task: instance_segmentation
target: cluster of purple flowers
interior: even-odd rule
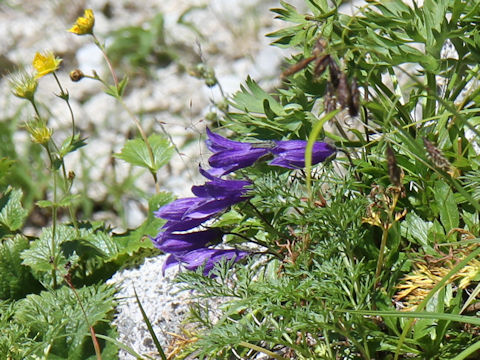
[[[209,179],[204,185],[192,187],[192,192],[196,197],[178,199],[162,207],[154,215],[167,221],[153,240],[155,246],[164,252],[170,254],[163,267],[163,271],[176,264],[183,264],[188,270],[193,270],[204,264],[204,274],[208,275],[218,261],[223,258],[239,260],[248,254],[234,249],[228,250],[208,248],[208,246],[220,242],[223,234],[219,229],[214,228],[192,232],[184,232],[198,226],[233,205],[248,199],[247,192],[251,182],[242,180],[225,180],[211,175],[207,172],[200,168],[200,172]]]
[[[225,259],[237,261],[245,257],[247,252],[234,249],[217,249],[209,247],[221,242],[223,234],[218,228],[212,228],[191,232],[185,232],[195,228],[235,204],[249,199],[247,192],[252,183],[245,180],[225,180],[220,177],[236,170],[250,166],[266,155],[273,155],[273,160],[268,164],[293,169],[303,168],[305,164],[305,151],[307,142],[301,140],[273,141],[257,143],[248,143],[233,141],[213,133],[207,128],[208,138],[206,142],[208,148],[213,153],[209,160],[211,168],[207,171],[201,168],[200,173],[209,180],[204,185],[192,187],[192,193],[196,196],[176,200],[155,212],[155,216],[167,220],[156,237],[152,239],[155,246],[164,252],[170,254],[163,267],[163,271],[176,264],[181,264],[190,271],[204,265],[204,275],[208,275],[218,261]],[[335,148],[323,142],[316,142],[313,147],[312,156],[312,164],[316,164],[325,160],[336,152]]]

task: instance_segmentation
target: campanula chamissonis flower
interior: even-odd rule
[[[208,161],[211,167],[207,173],[218,176],[223,176],[236,170],[250,166],[260,159],[270,154],[273,158],[269,165],[277,166],[292,169],[299,169],[305,167],[305,152],[307,145],[307,141],[300,140],[263,141],[256,143],[252,143],[232,141],[212,132],[207,128],[207,138],[206,143],[209,150],[213,152]],[[313,147],[312,156],[312,165],[322,162],[331,156],[336,153],[336,149],[331,145],[324,142],[315,142]]]
[[[220,243],[223,233],[218,229],[210,229],[199,231],[185,232],[198,226],[233,205],[248,199],[247,191],[251,184],[248,180],[225,180],[214,176],[200,168],[200,172],[209,180],[203,185],[192,187],[192,191],[195,196],[176,200],[162,207],[154,213],[156,217],[162,218],[168,221],[161,228],[159,234],[152,240],[155,247],[170,255],[163,267],[163,271],[176,264],[182,264],[186,269],[193,270],[200,266],[205,265],[204,272],[207,276],[213,268],[214,264],[223,258],[239,260],[245,256],[247,252],[240,252],[234,249],[230,250],[226,249],[219,250],[207,247]]]
[[[305,152],[307,144],[307,141],[301,140],[289,140],[285,141],[275,141],[275,146],[271,151],[275,158],[268,164],[286,168],[297,169],[305,167]],[[332,146],[324,142],[315,142],[313,146],[312,155],[312,165],[319,163],[324,161],[335,153],[336,149]]]
[[[257,145],[253,143],[247,143],[230,140],[212,132],[207,127],[207,137],[206,144],[208,148],[213,154],[208,161],[212,169],[208,172],[213,175],[220,176],[227,174],[239,169],[253,165],[257,160],[269,153],[268,149]]]

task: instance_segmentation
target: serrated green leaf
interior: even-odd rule
[[[33,276],[29,268],[29,267],[22,265],[22,260],[20,256],[21,252],[29,248],[29,243],[28,239],[20,235],[18,235],[11,239],[8,239],[0,243],[0,299],[19,299],[30,293],[33,293],[41,290],[42,286]]]
[[[112,258],[116,256],[119,250],[118,244],[114,241],[111,235],[102,229],[95,230],[91,230],[81,229],[81,235],[83,239],[87,241],[89,245],[97,250],[99,255],[108,259]]]
[[[23,194],[22,190],[9,187],[2,195],[0,199],[0,225],[5,226],[8,230],[12,232],[17,230],[21,228],[28,213],[22,206],[21,201]]]
[[[142,139],[136,139],[130,140],[125,144],[120,153],[114,155],[116,157],[134,165],[146,168],[153,172],[157,172],[162,166],[169,162],[174,151],[174,149],[170,142],[162,136],[154,134],[149,137],[148,140],[152,150],[154,158],[154,163],[152,163],[148,147]]]
[[[31,243],[30,248],[20,253],[23,260],[22,264],[30,266],[37,275],[46,281],[53,281],[52,274],[49,272],[53,269],[64,269],[65,264],[69,261],[72,266],[78,261],[78,255],[74,253],[72,254],[64,253],[64,249],[62,249],[62,244],[66,242],[70,242],[77,238],[77,236],[74,228],[64,225],[60,225],[56,227],[55,237],[52,250],[52,227],[45,228],[39,238]],[[56,280],[58,284],[62,281],[62,275],[56,270]]]

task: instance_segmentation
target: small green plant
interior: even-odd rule
[[[30,135],[32,154],[44,153],[34,157],[35,166],[44,166],[48,171],[39,186],[30,182],[13,182],[12,179],[29,178],[22,170],[24,159],[17,156],[13,142],[4,143],[5,155],[1,160],[0,229],[0,298],[5,301],[2,305],[2,336],[0,340],[1,353],[11,359],[41,358],[72,359],[114,359],[120,346],[140,358],[134,351],[115,341],[116,331],[112,324],[114,312],[116,287],[102,284],[117,270],[139,261],[153,251],[153,244],[145,237],[154,235],[163,222],[150,214],[143,224],[122,234],[117,234],[103,223],[81,218],[77,211],[80,202],[79,195],[72,191],[76,176],[69,168],[68,155],[87,145],[87,140],[80,135],[75,123],[75,115],[70,104],[70,95],[55,73],[63,61],[51,52],[36,53],[33,62],[34,73],[24,72],[11,77],[12,93],[30,103],[33,113],[23,126]],[[173,149],[167,140],[157,134],[147,137],[138,118],[125,106],[122,97],[127,81],[127,77],[119,81],[103,46],[94,34],[94,16],[92,10],[86,10],[69,31],[75,34],[90,36],[103,53],[112,75],[113,86],[93,72],[91,76],[74,69],[70,76],[75,82],[87,77],[99,82],[111,96],[115,97],[131,116],[141,137],[129,140],[117,156],[121,160],[149,171],[155,182],[157,192],[148,198],[150,212],[173,199],[169,193],[161,192],[157,179],[157,171],[170,160]],[[57,98],[64,101],[70,115],[70,134],[56,133],[49,126],[49,113],[36,103],[37,84],[45,76],[53,76],[58,86]],[[23,232],[35,199],[33,211],[45,211],[48,223],[34,236],[26,236]],[[4,136],[9,139],[15,130],[11,126]],[[24,198],[21,188],[34,193]],[[21,204],[26,200],[28,209]]]
[[[478,298],[480,274],[478,239],[480,204],[478,200],[478,71],[478,20],[480,8],[475,2],[425,0],[422,6],[401,1],[369,1],[349,16],[338,11],[342,1],[306,0],[309,12],[303,15],[285,1],[274,11],[278,18],[294,25],[270,34],[274,45],[296,51],[283,74],[283,86],[269,94],[251,78],[229,101],[230,108],[221,107],[220,127],[234,133],[235,142],[208,131],[207,145],[213,154],[209,159],[210,168],[201,171],[210,180],[204,185],[191,188],[196,197],[181,199],[161,208],[156,215],[168,220],[155,239],[157,246],[170,254],[165,267],[178,263],[192,271],[181,272],[177,280],[199,299],[192,309],[190,320],[198,324],[190,342],[185,342],[183,354],[212,359],[254,358],[259,352],[276,359],[407,359],[462,359],[478,357]],[[325,142],[335,146],[336,159],[319,158]],[[203,225],[194,240],[180,231]],[[211,311],[208,299],[223,298],[221,307]],[[455,55],[445,56],[441,50],[450,47]],[[312,168],[322,160],[323,166]]]

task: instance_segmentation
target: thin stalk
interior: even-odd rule
[[[384,258],[385,254],[385,249],[387,241],[388,235],[388,228],[383,227],[382,230],[382,236],[380,248],[379,252],[379,256],[377,262],[376,270],[374,278],[374,287],[377,288],[377,286],[383,265]]]
[[[152,148],[138,118],[124,102],[121,96],[118,92],[115,97],[133,120],[143,140],[146,145],[149,155],[152,167],[154,167],[155,163],[155,159]],[[119,85],[118,78],[111,62],[108,57],[108,56],[104,47],[96,37],[93,33],[92,35],[93,39],[96,46],[100,49],[109,69],[113,79],[115,87],[116,87],[118,91]],[[150,172],[154,180],[156,192],[159,193],[160,191],[160,187],[158,183],[158,178],[156,173],[150,168]],[[108,88],[107,84],[96,75],[94,78],[100,81]]]
[[[329,339],[328,334],[328,330],[326,329],[323,330],[323,336],[325,341],[326,347],[326,349],[331,360],[335,359],[335,357],[333,355],[331,347],[332,346]]]
[[[289,360],[271,351],[261,347],[244,341],[240,341],[239,344],[241,346],[263,353],[272,358],[279,360]]]
[[[423,118],[428,118],[434,116],[435,112],[435,107],[437,95],[436,90],[435,90],[437,85],[436,84],[435,75],[429,72],[427,72],[426,76],[427,80],[427,84],[426,87],[427,91],[426,102],[425,106],[423,110]]]
[[[53,75],[60,89],[60,98],[64,99],[66,103],[69,110],[72,123],[72,137],[70,142],[70,146],[73,143],[75,135],[75,117],[68,98],[68,92],[64,91],[64,90],[55,72],[53,72]]]
[[[128,106],[124,102],[120,95],[117,99],[133,120],[142,138],[146,145],[149,155],[152,167],[156,166],[155,165],[155,159],[152,148],[148,139],[142,127],[138,118]],[[160,191],[157,174],[151,168],[150,171],[155,183],[156,192],[159,193]]]
[[[383,266],[384,259],[385,255],[385,250],[388,236],[388,232],[391,227],[395,222],[393,214],[395,210],[398,201],[399,195],[398,191],[393,194],[393,200],[391,205],[388,211],[388,223],[382,225],[382,237],[377,264],[374,280],[374,288],[377,288],[377,286]]]
[[[93,33],[91,34],[94,40],[95,45],[100,49],[104,58],[106,62],[113,79],[115,87],[119,88],[118,87],[119,81],[118,83],[118,78],[108,57],[106,53],[106,51],[104,47],[96,37]]]
[[[34,99],[32,98],[30,101],[38,118],[40,119],[40,114]]]
[[[88,327],[89,327],[90,333],[95,351],[97,360],[102,360],[101,354],[101,350],[93,327],[90,323],[87,316],[86,312],[84,308],[81,300],[72,282],[71,281],[69,274],[65,276],[65,280],[73,292],[81,309],[82,312]]]
[[[44,146],[48,154],[50,161],[51,169],[53,176],[53,193],[52,216],[52,227],[51,250],[52,272],[51,274],[53,279],[53,289],[57,288],[56,269],[57,264],[56,253],[56,245],[55,241],[56,237],[57,210],[57,174],[54,168],[54,163],[52,154],[49,148],[47,144]]]
[[[251,206],[251,207],[257,215],[267,227],[275,233],[278,237],[283,238],[284,238],[284,235],[274,228],[257,208],[249,201],[246,202]]]
[[[60,95],[59,97],[65,101],[69,110],[70,115],[72,123],[72,135],[70,141],[70,147],[72,145],[74,140],[75,134],[75,117],[71,106],[69,100],[68,92],[64,90],[55,72],[52,73],[54,77],[60,90]],[[64,180],[64,193],[70,193],[70,188],[68,185],[68,179],[67,175],[64,161],[62,155],[61,162],[62,172]],[[74,226],[77,235],[79,235],[79,231],[78,226],[72,206],[73,205],[68,205],[68,209],[71,221]]]
[[[263,241],[249,238],[241,234],[234,232],[225,232],[222,234],[229,235],[233,235],[241,238],[247,241],[261,246],[267,248],[266,252],[261,252],[263,253],[267,253],[272,255],[279,259],[283,259],[283,257],[276,252],[270,249],[267,243]]]

